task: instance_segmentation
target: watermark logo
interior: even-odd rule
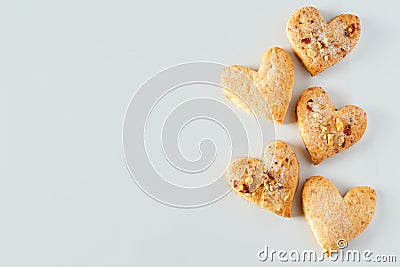
[[[345,249],[349,245],[345,239],[339,239],[337,242],[338,250],[330,250],[330,253],[326,252],[317,252],[313,250],[279,250],[271,249],[266,245],[263,249],[258,251],[257,256],[259,261],[264,262],[322,262],[326,261],[337,262],[355,262],[378,263],[393,263],[397,262],[397,255],[389,255],[377,254],[370,250],[355,250]]]
[[[348,245],[345,239],[339,239],[337,242],[338,249],[343,249],[347,247]]]
[[[192,208],[204,206],[215,202],[231,191],[225,180],[224,174],[232,159],[239,157],[247,157],[251,156],[261,158],[265,143],[274,140],[275,131],[274,124],[270,121],[259,119],[255,113],[248,114],[240,110],[224,97],[223,90],[231,90],[220,84],[220,75],[227,66],[221,64],[209,62],[192,62],[174,66],[163,70],[147,80],[136,92],[130,102],[126,112],[123,128],[123,146],[126,163],[133,179],[143,192],[159,202],[170,206],[182,208]],[[241,100],[246,104],[245,98]]]

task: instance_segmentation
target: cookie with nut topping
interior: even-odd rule
[[[266,146],[262,161],[254,158],[239,158],[232,161],[226,174],[226,180],[235,192],[245,199],[257,205],[262,208],[269,210],[278,215],[285,217],[291,217],[292,204],[299,180],[299,164],[295,153],[287,143],[278,140],[273,142]]]
[[[287,24],[287,34],[289,41],[295,52],[301,60],[312,76],[316,75],[341,60],[351,52],[359,40],[361,28],[360,20],[356,15],[348,14],[343,14],[336,17],[327,23],[320,13],[318,9],[309,6],[301,8],[292,14]]]
[[[338,110],[332,103],[327,93],[320,87],[313,87],[304,91],[300,96],[297,104],[296,111],[299,129],[304,143],[311,157],[313,163],[316,165],[320,163],[324,160],[350,147],[356,143],[362,138],[367,126],[367,117],[365,112],[362,108],[352,105],[348,105]]]

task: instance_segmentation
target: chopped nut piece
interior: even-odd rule
[[[336,127],[337,131],[341,132],[342,130],[343,132],[344,126],[342,120],[338,118],[336,118]]]
[[[319,49],[323,48],[323,44],[321,42],[317,41],[317,45]]]
[[[239,184],[237,187],[237,190],[240,191],[244,191],[244,187],[243,184]]]
[[[327,134],[327,137],[328,141],[327,139],[328,146],[332,148],[333,146],[334,138],[334,134]]]
[[[352,35],[355,31],[356,29],[355,24],[351,24],[345,31],[345,36],[352,37]]]
[[[313,110],[312,107],[313,109],[314,101],[311,99],[307,101],[307,107],[311,112]]]
[[[321,129],[324,134],[326,132],[328,128],[326,126],[322,126]]]
[[[311,42],[311,38],[304,38],[300,40],[302,41],[300,42],[307,44],[309,44]]]
[[[319,53],[320,52],[321,53],[323,53],[325,49],[324,48],[320,49]]]
[[[346,125],[344,129],[344,134],[348,136],[351,135],[351,126],[350,125]]]
[[[238,182],[239,181],[235,180],[233,182],[233,187],[237,187],[238,186]]]
[[[326,48],[327,46],[328,48],[328,38],[324,38],[323,42],[322,42]]]
[[[245,178],[244,182],[248,185],[252,183],[253,182],[253,178],[252,177],[249,177]]]
[[[322,117],[322,115],[318,113],[314,113],[312,114],[313,118],[321,119]]]
[[[307,55],[312,58],[315,58],[317,54],[315,50],[311,49],[308,49],[307,51]]]
[[[344,137],[345,136],[342,136],[338,137],[338,145],[341,146],[343,145],[345,140]]]
[[[263,182],[264,187],[268,188],[268,184],[269,186],[268,181],[266,178]]]
[[[327,55],[325,55],[324,58],[325,61],[328,61],[329,60],[329,56]]]
[[[283,200],[284,200],[285,203],[286,201],[289,197],[289,195],[286,195]]]
[[[272,191],[274,191],[273,185],[270,184],[269,186],[269,190]]]

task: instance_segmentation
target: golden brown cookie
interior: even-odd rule
[[[354,188],[350,190],[342,197],[337,189],[331,181],[321,176],[313,176],[306,180],[302,193],[302,202],[303,210],[306,220],[323,250],[327,252],[329,257],[332,250],[336,250],[344,247],[342,243],[346,243],[364,231],[373,217],[376,205],[376,191],[370,187],[364,186]]]
[[[225,87],[224,92],[227,98],[237,106],[243,110],[272,120],[277,123],[282,123],[286,114],[292,94],[292,89],[294,82],[294,73],[292,61],[286,51],[277,47],[269,49],[265,54],[258,71],[255,71],[246,67],[234,65],[225,69],[221,76],[221,84]]]
[[[357,16],[349,14],[340,15],[336,17],[327,24],[317,9],[313,7],[303,7],[292,14],[287,24],[287,35],[290,43],[294,50],[301,60],[311,75],[315,75],[338,62],[351,52],[357,43],[360,36],[360,21]]]
[[[300,96],[297,105],[296,111],[299,129],[304,143],[309,153],[314,164],[318,164],[327,158],[344,150],[355,144],[363,135],[367,126],[367,117],[365,112],[358,106],[348,105],[338,110],[331,102],[326,92],[321,87],[313,87],[304,91]]]
[[[276,141],[268,144],[264,152],[264,162],[254,158],[239,158],[232,161],[226,174],[226,178],[228,183],[233,189],[237,193],[244,198],[257,205],[284,217],[291,217],[291,211],[293,198],[298,185],[299,177],[299,166],[297,158],[294,152],[289,145],[282,141]]]

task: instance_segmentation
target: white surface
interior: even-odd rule
[[[400,131],[397,107],[399,93],[397,89],[400,57],[396,48],[400,42],[398,6],[396,1],[296,1],[197,1],[64,1],[3,1],[0,6],[0,116],[2,124],[0,130],[0,266],[254,266],[268,264],[257,261],[257,252],[266,245],[273,249],[320,249],[301,214],[299,196],[304,180],[311,175],[323,175],[333,180],[342,193],[355,186],[368,184],[378,191],[378,203],[375,215],[367,230],[349,244],[352,249],[369,249],[378,254],[396,254],[400,250],[398,225],[399,181],[396,172],[399,144],[398,135]],[[277,128],[277,138],[285,140],[293,147],[299,158],[301,166],[301,180],[295,203],[294,218],[286,220],[247,203],[232,193],[217,203],[200,209],[176,209],[158,203],[143,193],[131,179],[124,162],[121,137],[124,112],[133,93],[150,76],[168,66],[194,60],[206,60],[228,64],[238,64],[257,68],[264,51],[271,46],[280,46],[291,51],[285,32],[286,20],[298,7],[313,4],[321,10],[327,20],[340,13],[355,13],[361,18],[362,30],[360,42],[346,59],[316,77],[310,77],[291,52],[295,67],[294,94],[285,123]],[[294,118],[294,106],[298,96],[306,87],[317,85],[325,87],[335,105],[356,104],[366,109],[369,124],[364,138],[352,148],[316,166],[312,166],[300,138]]]

